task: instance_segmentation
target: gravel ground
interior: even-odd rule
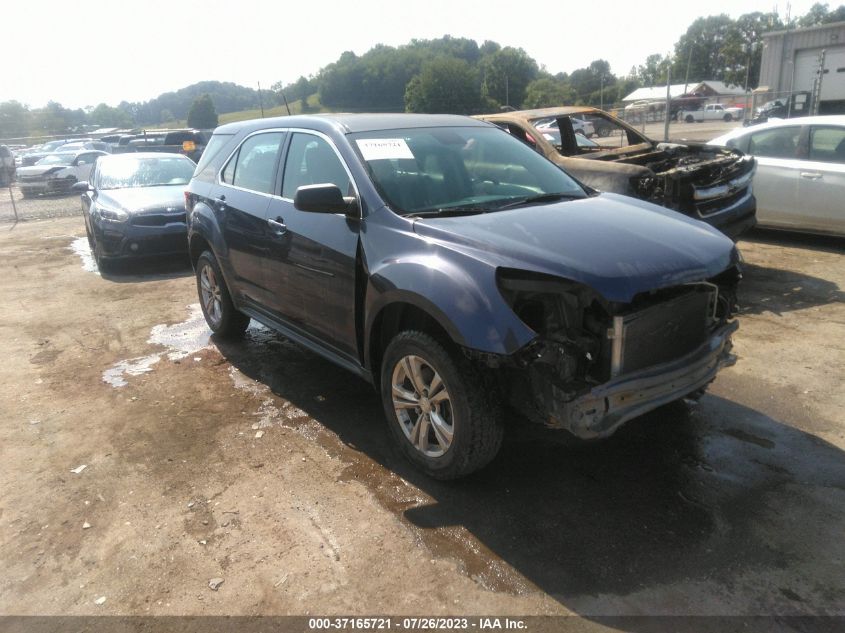
[[[24,198],[16,185],[9,188],[0,188],[0,223],[9,222],[15,222],[15,206],[17,210],[17,217],[19,221],[77,216],[81,216],[81,206],[78,195],[41,196],[32,198]]]
[[[93,264],[78,217],[0,225],[0,496],[0,614],[214,615],[323,614],[575,614],[588,629],[600,628],[603,616],[622,614],[845,615],[845,391],[845,270],[842,241],[755,234],[740,243],[746,262],[736,347],[740,362],[724,370],[698,405],[672,404],[632,422],[607,442],[573,445],[558,434],[532,433],[514,422],[500,455],[490,467],[463,482],[443,483],[424,478],[396,456],[387,438],[380,402],[370,386],[269,331],[254,326],[242,342],[214,341],[197,310],[195,280],[182,261],[129,266],[117,274],[100,275]],[[625,630],[652,632],[649,622],[636,621]]]

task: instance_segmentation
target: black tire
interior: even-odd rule
[[[693,123],[694,122],[694,118],[691,114],[687,114],[685,118],[685,122],[689,123]]]
[[[33,194],[29,191],[25,189],[20,189],[22,198],[29,198],[33,197]]]
[[[733,118],[731,114],[730,113],[726,113],[723,118],[724,122],[728,122],[732,121]]]
[[[87,222],[85,222],[85,226],[87,239],[89,247],[90,248],[92,252],[94,252],[95,246],[94,240],[90,230],[88,226]]]
[[[244,335],[251,318],[242,313],[235,308],[225,281],[215,257],[210,251],[204,251],[200,256],[196,265],[196,279],[198,296],[205,319],[211,330],[218,336],[224,338],[238,338]],[[204,295],[203,284],[210,281],[209,294]]]
[[[503,434],[502,408],[484,387],[481,376],[466,359],[456,354],[450,354],[442,344],[429,335],[418,331],[405,331],[397,335],[389,344],[382,359],[380,383],[382,401],[390,432],[399,449],[407,459],[431,477],[443,480],[460,478],[484,467],[495,457],[501,446]],[[431,377],[436,371],[449,398],[432,406],[428,401],[428,390],[424,389],[425,406],[434,412],[428,414],[424,444],[428,446],[430,437],[434,453],[442,448],[432,415],[437,414],[440,420],[448,420],[452,435],[447,448],[439,455],[428,455],[415,445],[407,434],[407,425],[413,423],[411,416],[426,417],[422,405],[417,408],[407,407],[408,419],[403,422],[397,414],[393,399],[394,373],[405,372],[402,359],[419,358],[420,375]],[[406,390],[417,392],[412,379],[402,383]],[[440,393],[435,388],[431,394]],[[433,378],[428,386],[435,384]]]
[[[98,270],[102,273],[108,273],[113,271],[115,267],[113,260],[104,255],[100,242],[96,239],[96,235],[88,234],[89,240]],[[86,226],[86,232],[88,231],[87,224]],[[93,245],[91,242],[93,239]]]
[[[597,130],[598,136],[603,138],[609,136],[611,132],[611,128],[608,126],[600,126]]]

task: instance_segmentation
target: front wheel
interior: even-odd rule
[[[729,113],[726,113],[723,118],[724,122],[728,122],[732,121],[733,116]]]
[[[387,347],[381,366],[381,394],[390,432],[404,456],[429,475],[438,479],[455,479],[469,474],[483,467],[495,457],[501,445],[503,433],[501,408],[483,387],[481,377],[466,359],[449,353],[443,345],[428,334],[415,331],[405,331],[396,336]]]
[[[691,115],[686,115],[685,119],[685,122],[690,123],[694,122],[694,117]]]
[[[200,256],[196,265],[196,273],[197,287],[201,308],[206,321],[210,328],[216,335],[226,338],[236,338],[243,335],[249,324],[250,318],[235,308],[216,259],[210,251],[204,251]]]
[[[108,273],[114,271],[114,262],[103,254],[103,249],[101,244],[97,238],[95,233],[93,236],[86,225],[87,236],[89,241],[98,270],[102,273]]]

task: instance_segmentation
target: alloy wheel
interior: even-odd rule
[[[222,293],[215,272],[210,265],[206,264],[202,267],[200,275],[201,297],[206,314],[215,327],[221,323],[222,319]]]
[[[417,451],[428,457],[440,457],[447,452],[452,443],[454,431],[453,415],[450,395],[440,375],[424,358],[414,355],[406,355],[395,365],[392,375],[392,399],[397,419],[405,436]]]

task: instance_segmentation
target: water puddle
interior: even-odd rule
[[[120,361],[103,372],[102,380],[108,384],[117,388],[126,386],[128,377],[141,375],[152,371],[154,366],[165,356],[170,360],[179,360],[210,346],[211,332],[206,323],[199,304],[188,305],[189,317],[183,322],[171,325],[160,324],[153,327],[147,343],[166,347],[167,351]],[[87,248],[87,241],[83,239]]]
[[[152,328],[148,343],[162,346],[170,350],[166,354],[170,360],[179,360],[208,347],[212,333],[208,327],[199,304],[192,304],[187,306],[190,312],[188,319],[184,322],[172,325],[157,325]]]
[[[72,241],[68,248],[81,258],[82,264],[82,268],[87,272],[92,272],[99,275],[100,273],[86,237],[80,237]]]
[[[212,332],[208,327],[199,304],[187,305],[189,317],[181,323],[156,325],[152,328],[147,343],[164,347],[165,351],[155,353],[145,356],[122,360],[103,372],[102,381],[116,388],[127,386],[127,377],[137,376],[151,372],[154,366],[165,357],[171,361],[179,360],[213,346],[211,339]],[[262,325],[252,321],[247,332],[251,338],[263,338],[269,330]],[[85,243],[85,248],[88,249],[87,240],[81,238]],[[244,377],[244,381],[250,380]]]

